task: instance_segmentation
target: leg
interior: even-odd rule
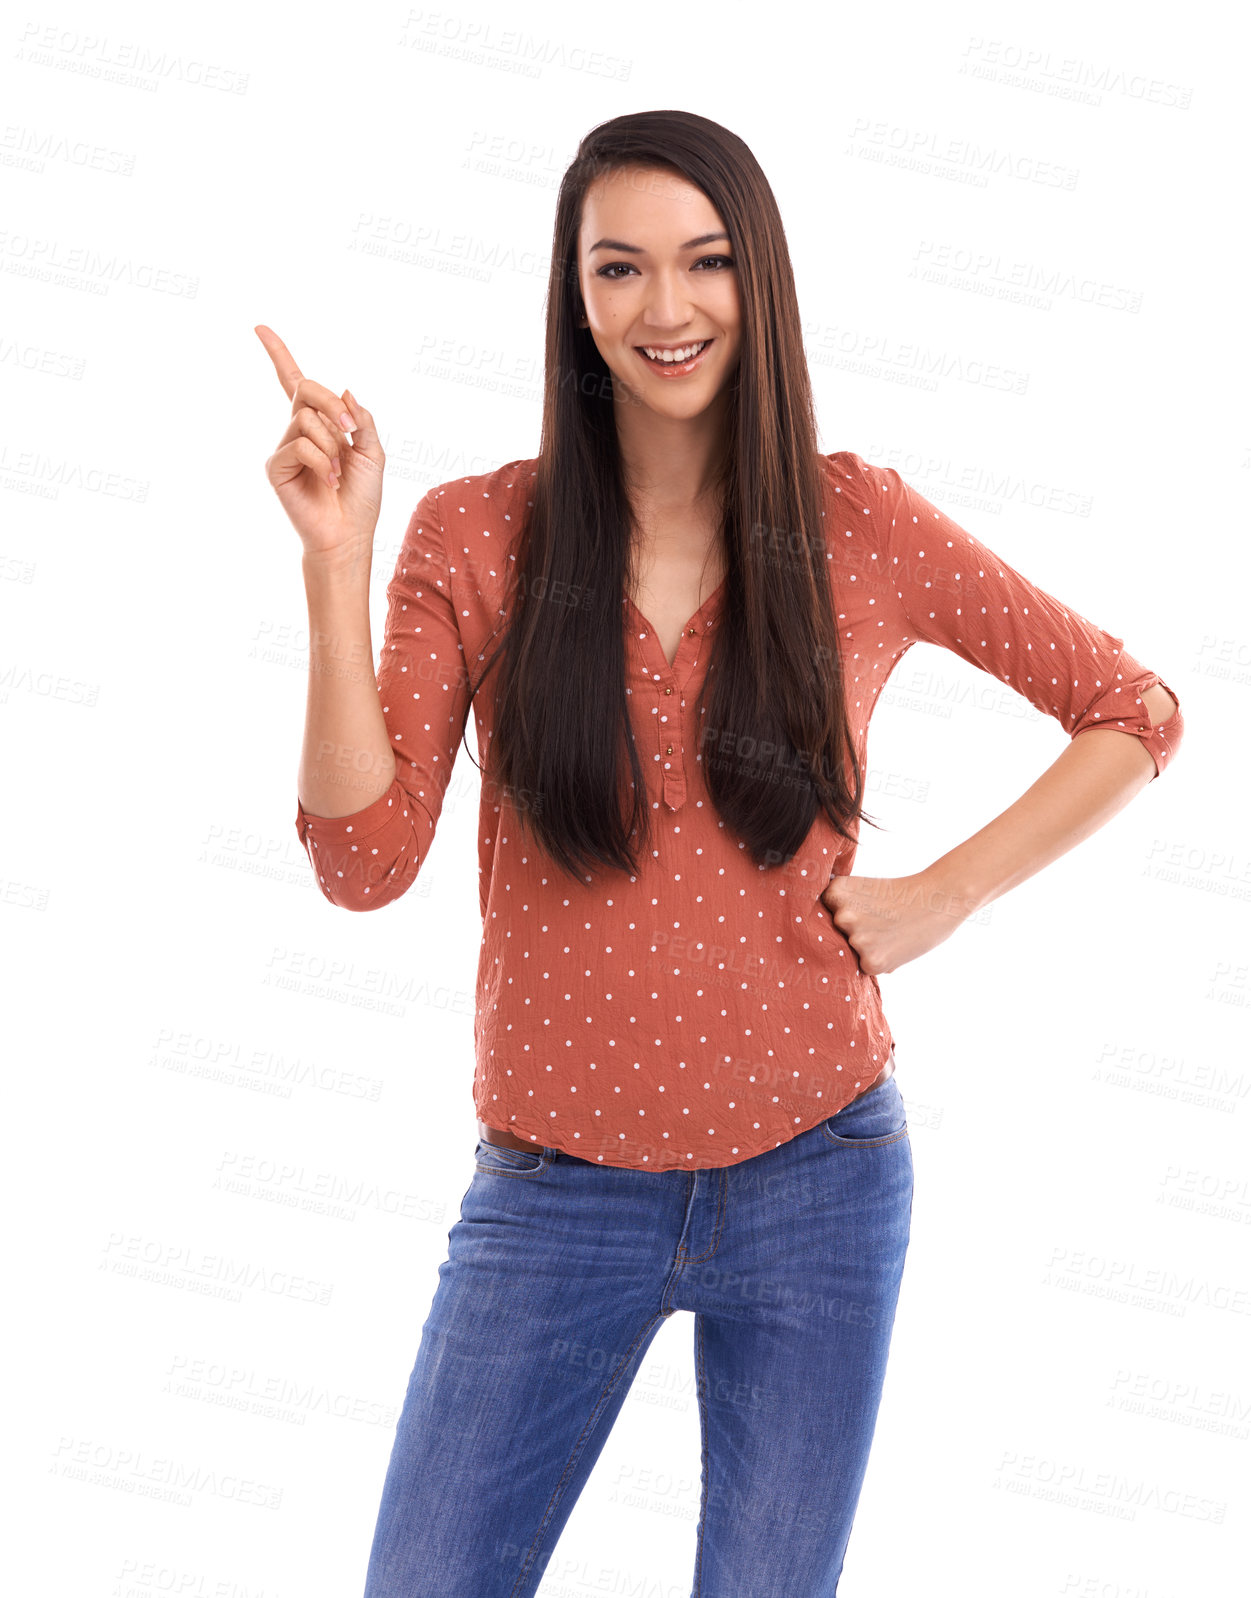
[[[637,1189],[637,1204],[626,1199],[615,1223],[603,1204],[608,1173],[548,1152],[498,1150],[480,1144],[474,1177],[454,1226],[396,1430],[369,1561],[365,1598],[527,1598],[533,1594],[663,1316],[659,1302],[668,1266],[662,1210],[680,1193],[676,1185]]]
[[[774,1161],[758,1195],[730,1192],[739,1217],[718,1251],[720,1267],[695,1327],[697,1390],[700,1396],[704,1478],[694,1598],[835,1598],[873,1439],[910,1228],[914,1173],[901,1094],[892,1079],[841,1114],[760,1159]],[[735,1252],[748,1217],[749,1253]]]

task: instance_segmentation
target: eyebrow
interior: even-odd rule
[[[637,254],[647,254],[646,250],[619,240],[605,238],[597,241],[589,247],[588,254],[600,249],[607,249]],[[712,232],[700,236],[684,243],[677,248],[682,251],[704,246],[709,243],[720,240],[730,242],[728,233],[723,232]]]

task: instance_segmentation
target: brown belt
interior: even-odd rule
[[[491,1126],[479,1119],[477,1123],[479,1140],[490,1144],[519,1149],[533,1149],[540,1146],[533,1140],[522,1139],[509,1131]],[[894,1051],[893,1047],[886,1063],[873,1081],[853,1097],[860,1097],[882,1084],[894,1073],[895,1067]]]

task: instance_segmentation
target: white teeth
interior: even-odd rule
[[[690,359],[701,351],[712,340],[706,340],[671,351],[663,351],[651,347],[643,346],[645,353],[650,358],[664,364],[671,364],[680,363]]]

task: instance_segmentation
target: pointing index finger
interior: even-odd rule
[[[288,398],[292,398],[297,383],[303,375],[292,355],[278,335],[265,325],[257,325],[254,329],[270,356],[277,374]]]

